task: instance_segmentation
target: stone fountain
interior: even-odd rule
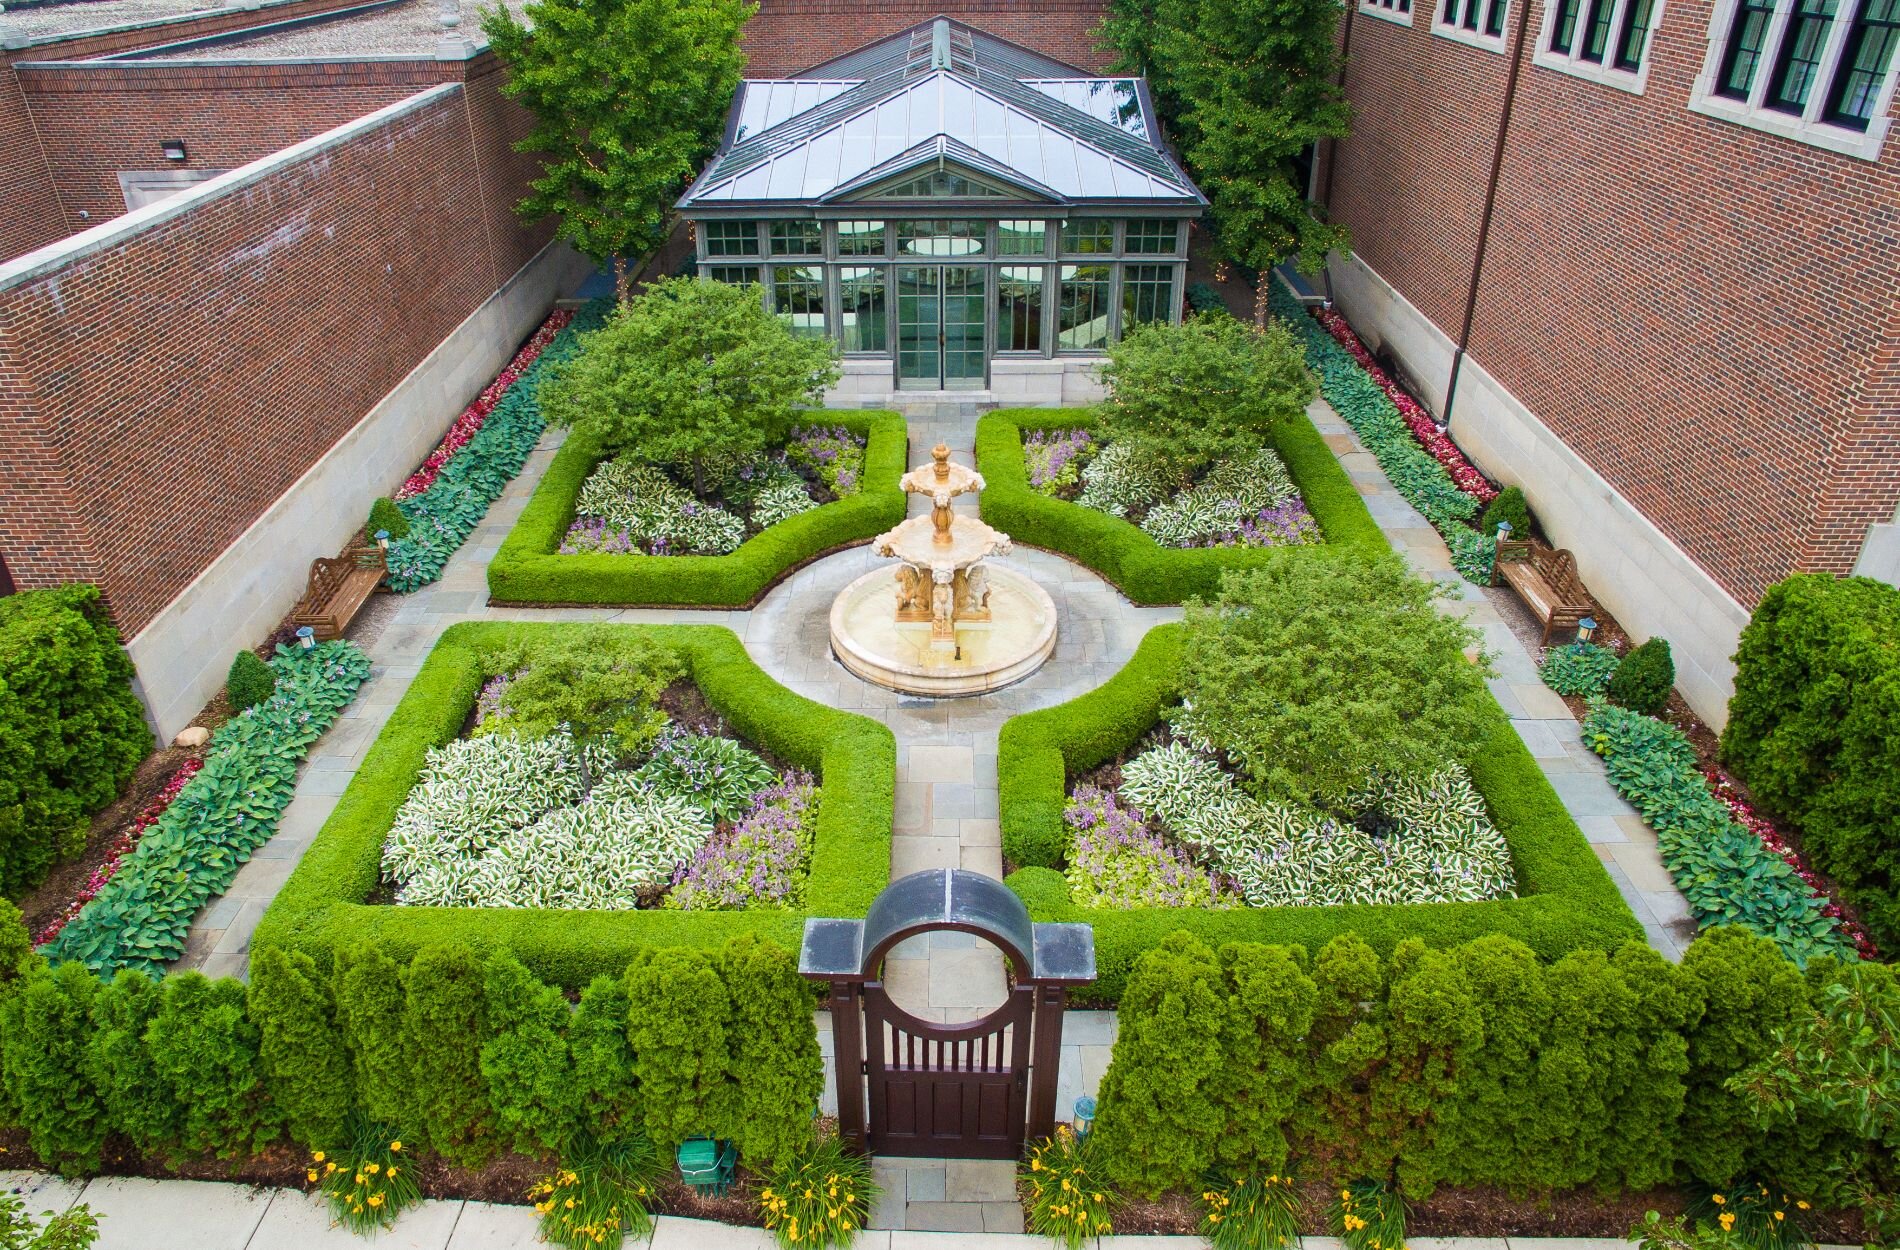
[[[829,617],[833,652],[848,669],[865,680],[906,693],[937,696],[981,694],[1023,678],[1040,666],[1054,649],[1057,616],[1051,596],[1028,577],[994,559],[1010,552],[1010,538],[976,518],[952,511],[954,497],[981,491],[986,483],[974,469],[949,462],[949,449],[940,443],[932,452],[932,462],[913,469],[900,480],[905,492],[929,497],[931,512],[912,517],[872,541],[875,553],[899,561],[895,571],[876,570],[849,584],[835,600]]]

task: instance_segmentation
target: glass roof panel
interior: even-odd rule
[[[810,110],[860,84],[859,80],[748,80],[741,85],[738,103],[739,120],[735,139],[740,141],[754,136],[794,116]]]
[[[1098,79],[1027,79],[1024,83],[1067,105],[1139,138],[1148,139],[1149,133],[1135,78]]]

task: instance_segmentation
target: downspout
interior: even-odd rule
[[[1340,92],[1344,97],[1353,22],[1359,0],[1344,0],[1345,16],[1340,53],[1341,62],[1337,83]],[[1321,203],[1330,218],[1334,180],[1339,154],[1340,138],[1331,138],[1329,142],[1326,174]],[[1327,303],[1331,306],[1333,294],[1329,264],[1323,268],[1322,275]]]
[[[1505,93],[1476,246],[1461,331],[1454,354],[1441,420],[1449,427],[1462,366],[1473,329],[1482,269],[1488,245],[1501,171],[1522,63],[1522,55],[1526,41],[1530,0],[1511,0],[1517,10],[1517,31],[1505,87]]]

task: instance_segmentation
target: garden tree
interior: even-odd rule
[[[742,0],[534,0],[525,12],[532,29],[501,5],[484,12],[483,27],[496,54],[510,72],[502,91],[528,108],[536,122],[515,149],[539,156],[542,169],[517,211],[529,221],[558,217],[557,236],[597,261],[612,263],[618,298],[628,297],[627,257],[657,246],[665,236],[669,209],[678,189],[714,145],[744,67],[738,32],[757,7]]]
[[[458,1166],[477,1167],[494,1156],[496,1118],[481,1071],[481,1056],[486,1040],[482,965],[466,944],[442,942],[422,947],[403,973],[404,1000],[401,1040],[407,1070],[414,1124],[431,1148]]]
[[[827,338],[798,336],[764,307],[758,288],[679,277],[653,283],[582,344],[542,386],[537,396],[551,421],[587,427],[608,447],[633,451],[646,460],[688,469],[695,493],[706,495],[711,474],[720,463],[757,458],[782,444],[796,419],[822,402],[824,389],[838,380],[837,347]]]
[[[824,1087],[824,1065],[815,1030],[790,1023],[808,1018],[813,996],[787,951],[749,934],[731,939],[717,956],[718,968],[732,998],[731,1076],[735,1086],[738,1148],[745,1157],[778,1166],[788,1164],[811,1145],[811,1111],[817,1106]]]
[[[1472,1054],[1456,1089],[1440,1109],[1444,1122],[1427,1168],[1437,1180],[1468,1184],[1512,1174],[1537,1154],[1540,1143],[1563,1133],[1531,1098],[1540,1072],[1539,1053],[1549,1028],[1552,1001],[1543,966],[1529,947],[1511,937],[1489,934],[1453,952],[1469,984],[1485,1043]]]
[[[161,986],[141,970],[123,969],[95,995],[90,1014],[91,1028],[84,1061],[87,1076],[99,1093],[110,1128],[126,1137],[141,1152],[153,1154],[173,1144],[181,1130],[181,1107],[169,1083],[156,1066],[144,1037],[161,1004]]]
[[[87,1078],[87,1051],[90,1038],[92,1005],[101,987],[93,973],[82,964],[67,963],[52,971],[42,966],[30,970],[18,990],[0,1002],[0,1032],[5,1035],[4,1076],[19,1125],[26,1130],[30,1147],[41,1162],[70,1177],[97,1172],[104,1137],[110,1125],[95,1086]]]
[[[1264,329],[1248,326],[1224,314],[1209,314],[1177,324],[1152,323],[1136,328],[1110,347],[1099,375],[1109,394],[1100,409],[1103,432],[1116,442],[1135,446],[1143,460],[1166,466],[1185,487],[1191,477],[1216,461],[1248,455],[1271,443],[1271,426],[1300,417],[1317,391],[1292,330],[1278,322]]]
[[[541,983],[509,952],[501,949],[490,956],[483,970],[483,989],[488,1035],[480,1047],[479,1062],[504,1148],[531,1155],[565,1152],[573,1141],[580,1114],[582,1090],[576,1080],[567,1038],[572,1012],[559,989]]]
[[[35,950],[19,907],[0,895],[0,1017],[4,1016],[5,1002],[24,988],[28,975],[35,970],[44,967],[44,960]],[[0,1124],[17,1123],[19,1109],[13,1098],[10,1085],[6,1078],[5,1029],[0,1027]]]
[[[98,1232],[98,1220],[87,1205],[82,1203],[58,1214],[43,1212],[47,1217],[45,1225],[38,1225],[26,1212],[24,1200],[15,1192],[0,1194],[0,1250],[85,1250],[95,1244]]]
[[[1675,1124],[1679,1123],[1687,1092],[1685,1078],[1689,1068],[1686,1029],[1702,1015],[1703,1005],[1696,988],[1662,954],[1644,942],[1624,942],[1611,961],[1636,996],[1634,1019],[1626,1022],[1613,1067],[1622,1077],[1611,1097],[1610,1121],[1615,1127],[1607,1140],[1599,1142],[1600,1160],[1596,1181],[1599,1185],[1618,1183],[1631,1190],[1644,1190],[1666,1183],[1674,1173],[1677,1155]]]
[[[233,978],[211,979],[195,971],[167,977],[162,984],[159,1008],[144,1035],[153,1066],[168,1086],[181,1114],[177,1143],[183,1151],[229,1158],[249,1155],[278,1137],[279,1115],[266,1096],[261,1059],[259,1030],[248,1015],[245,984]]]
[[[643,1129],[643,1119],[628,1032],[631,1007],[622,981],[605,975],[595,977],[582,993],[567,1034],[581,1112],[581,1130],[598,1142],[612,1142]]]
[[[1842,1151],[1829,1161],[1831,1186],[1816,1195],[1858,1206],[1875,1241],[1889,1246],[1900,1240],[1900,982],[1891,966],[1857,961],[1821,989],[1815,1006],[1776,1033],[1772,1050],[1749,1068],[1729,1079],[1728,1088],[1747,1099],[1759,1124],[1778,1127],[1804,1119],[1822,1126],[1832,1140],[1859,1147]]]
[[[1313,1025],[1308,1035],[1311,1091],[1296,1109],[1293,1119],[1296,1140],[1331,1154],[1340,1154],[1363,1136],[1367,1110],[1358,1089],[1386,1051],[1385,970],[1377,951],[1355,934],[1346,932],[1328,941],[1315,956],[1311,973],[1316,989]]]
[[[1488,670],[1465,659],[1465,649],[1479,644],[1479,634],[1465,623],[1435,610],[1443,589],[1408,572],[1395,556],[1366,560],[1284,560],[1257,570],[1226,574],[1214,601],[1190,601],[1182,646],[1182,708],[1171,713],[1190,733],[1202,735],[1235,758],[1260,796],[1345,809],[1370,775],[1421,776],[1468,755],[1500,724],[1481,679]]]
[[[1375,1067],[1367,1084],[1368,1134],[1358,1145],[1358,1174],[1395,1179],[1406,1194],[1419,1198],[1430,1193],[1436,1180],[1427,1166],[1441,1121],[1436,1109],[1457,1087],[1459,1075],[1483,1040],[1482,1022],[1465,972],[1449,952],[1426,948],[1420,939],[1408,938],[1397,944],[1388,962],[1387,1045],[1384,1061]]]
[[[253,953],[249,991],[251,1016],[259,1023],[261,1059],[272,1099],[294,1140],[314,1148],[333,1148],[343,1143],[348,1121],[356,1101],[355,1081],[348,1048],[338,1045],[339,1024],[331,981],[323,976],[309,955],[272,946]]]
[[[361,1110],[372,1122],[404,1131],[415,1124],[409,1074],[409,1057],[402,1035],[404,1000],[401,967],[378,947],[367,943],[338,950],[335,961],[334,992],[338,1030],[350,1059]]]
[[[1218,1142],[1219,1161],[1227,1171],[1285,1172],[1292,1147],[1287,1128],[1304,1094],[1309,1075],[1308,1040],[1319,990],[1308,972],[1304,948],[1231,942],[1220,949],[1219,958],[1231,999],[1230,1032],[1223,1045],[1231,1060],[1231,1091],[1225,1099],[1228,1126]]]
[[[639,1006],[631,1013],[628,1033],[648,1138],[668,1153],[689,1137],[707,1134],[730,1137],[737,1113],[737,1089],[728,1078],[728,1054],[734,1042],[732,1001],[710,954],[685,947],[642,950],[626,970],[624,984],[628,1001]]]
[[[655,703],[666,688],[682,671],[672,652],[644,638],[616,639],[610,649],[586,640],[535,653],[532,661],[507,687],[502,698],[510,730],[523,738],[543,737],[564,727],[573,737],[584,792],[592,792],[593,780],[588,754],[608,745],[623,759],[640,753],[656,738],[666,719]]]
[[[1102,34],[1114,43],[1125,67],[1146,71],[1186,162],[1207,196],[1222,245],[1233,259],[1264,272],[1291,255],[1309,272],[1319,270],[1327,252],[1348,245],[1344,228],[1318,220],[1306,200],[1297,160],[1319,140],[1346,136],[1352,112],[1338,83],[1341,61],[1336,41],[1338,0],[1113,0]],[[1270,282],[1264,278],[1257,284],[1256,320],[1264,326]]]

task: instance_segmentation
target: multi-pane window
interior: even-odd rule
[[[1492,37],[1503,35],[1508,0],[1445,0],[1439,10],[1440,25]]]
[[[1885,129],[1884,114],[1900,54],[1900,0],[1737,0],[1717,7],[1715,49],[1691,105],[1702,111],[1840,151],[1875,158]]]
[[[1627,75],[1641,75],[1650,36],[1658,16],[1660,0],[1556,0],[1549,16],[1544,48],[1538,57],[1538,63],[1630,89],[1640,89],[1639,81],[1605,71],[1620,71]]]
[[[839,221],[836,226],[839,254],[843,256],[885,255],[886,224],[881,221]]]
[[[1174,255],[1178,253],[1179,233],[1177,222],[1171,219],[1135,219],[1127,222],[1124,237],[1124,251],[1131,254]]]
[[[1060,250],[1063,255],[1092,254],[1111,254],[1114,249],[1114,221],[1109,219],[1081,219],[1064,222],[1061,229]]]
[[[1626,21],[1619,32],[1613,64],[1618,68],[1634,72],[1640,68],[1650,29],[1654,0],[1629,0]]]
[[[1047,222],[1030,220],[1003,220],[998,223],[998,252],[1003,255],[1043,256],[1046,250]]]
[[[997,330],[996,346],[999,351],[1020,351],[1037,352],[1042,350],[1042,311],[1045,268],[1041,266],[999,268],[996,286]]]
[[[773,220],[768,225],[770,253],[775,256],[800,256],[823,255],[823,234],[821,222],[801,220]]]
[[[1123,272],[1122,299],[1122,329],[1124,333],[1143,322],[1167,322],[1172,320],[1175,303],[1174,294],[1174,265],[1125,265]]]
[[[715,221],[702,222],[707,255],[714,257],[757,256],[760,252],[757,222],[749,221]]]
[[[888,349],[887,322],[887,271],[880,267],[843,267],[839,268],[841,348],[847,352],[882,352]]]
[[[954,171],[937,170],[885,188],[871,197],[881,199],[1002,197],[1009,193]]]
[[[1409,15],[1411,8],[1411,0],[1360,0],[1360,8],[1365,11],[1371,11],[1396,16]]]
[[[1064,350],[1098,350],[1107,346],[1110,336],[1110,295],[1112,284],[1112,266],[1106,264],[1064,265],[1060,268],[1058,347]]]
[[[780,266],[773,269],[772,296],[773,310],[786,322],[793,334],[803,337],[823,337],[826,333],[824,267],[814,266]]]
[[[733,284],[758,284],[761,280],[761,268],[756,265],[715,265],[707,267],[708,276],[713,280]]]
[[[923,220],[895,222],[897,245],[899,255],[955,258],[978,255],[984,251],[987,226],[985,222],[964,220]]]

